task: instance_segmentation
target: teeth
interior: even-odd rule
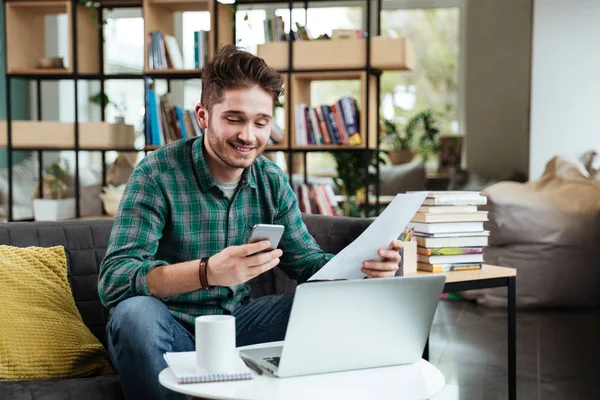
[[[245,148],[234,146],[237,150],[245,152],[247,152],[251,150],[251,148]]]

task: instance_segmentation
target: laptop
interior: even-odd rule
[[[246,362],[279,377],[288,377],[413,363],[421,358],[434,316],[446,279],[445,275],[433,275],[324,282],[310,282],[299,285],[296,291],[284,342],[273,342],[259,348],[239,348],[239,354]]]

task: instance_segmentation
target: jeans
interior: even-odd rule
[[[118,304],[111,315],[107,328],[108,350],[113,364],[121,379],[125,399],[187,399],[185,395],[179,394],[163,387],[158,380],[159,373],[167,366],[162,355],[166,352],[195,351],[194,327],[186,327],[175,320],[164,303],[156,298],[148,296],[137,296],[125,300]],[[240,346],[275,341],[279,341],[284,339],[293,300],[293,295],[277,295],[244,301],[238,305],[232,314],[236,319],[236,345]]]

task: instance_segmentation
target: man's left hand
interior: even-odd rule
[[[382,261],[364,261],[362,265],[361,271],[366,274],[368,278],[394,277],[397,270],[398,270],[401,259],[399,252],[402,248],[402,242],[398,240],[393,240],[389,249],[379,249],[378,254],[382,259]]]

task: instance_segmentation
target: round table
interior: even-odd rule
[[[280,378],[255,374],[253,380],[192,384],[178,384],[169,368],[164,369],[159,375],[159,380],[162,385],[177,392],[204,399],[235,400],[307,400],[327,400],[336,399],[353,400],[376,399],[380,400],[393,399],[411,400],[415,399],[427,399],[438,393],[445,384],[445,378],[437,368],[425,360],[420,360],[415,363],[406,365],[366,369],[332,373],[285,378]]]

